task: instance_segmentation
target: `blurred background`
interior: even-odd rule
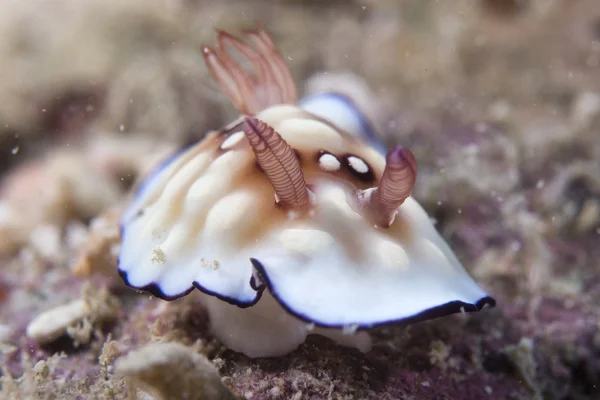
[[[306,346],[329,360],[320,362],[304,350],[281,361],[253,361],[231,353],[206,353],[224,362],[219,370],[235,393],[247,398],[357,398],[381,399],[410,398],[514,398],[591,399],[600,396],[600,38],[600,6],[596,0],[327,0],[218,1],[204,0],[6,0],[0,3],[0,282],[0,358],[3,362],[1,398],[25,398],[23,393],[73,393],[79,390],[83,398],[98,398],[110,382],[113,398],[125,398],[118,379],[105,371],[97,360],[107,342],[116,344],[119,355],[151,339],[130,334],[160,303],[147,297],[121,293],[114,277],[118,233],[113,212],[125,202],[131,186],[160,159],[230,122],[237,113],[209,76],[200,51],[201,44],[215,45],[215,27],[236,34],[261,22],[271,34],[294,75],[301,95],[332,87],[351,94],[366,112],[386,145],[403,144],[413,149],[420,167],[415,194],[470,272],[498,301],[498,307],[456,324],[457,320],[435,321],[405,330],[381,329],[381,346],[367,362],[317,339]],[[44,309],[79,297],[85,283],[109,288],[121,303],[113,324],[74,350],[71,342],[44,347],[23,336],[28,323]],[[185,310],[168,320],[183,332],[177,340],[195,342],[203,324]],[[59,352],[65,352],[40,379],[34,379],[33,366]],[[157,336],[172,335],[173,327],[163,320]],[[64,382],[89,382],[75,390]]]

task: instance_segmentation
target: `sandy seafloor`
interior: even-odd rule
[[[125,379],[116,366],[119,359],[151,342],[179,342],[208,357],[234,396],[255,399],[600,399],[600,20],[598,0],[317,1],[99,0],[22,1],[0,3],[0,150],[0,354],[2,399],[109,399],[150,398],[134,372]],[[354,88],[361,78],[371,91],[357,94],[387,145],[401,144],[412,148],[420,167],[415,196],[437,222],[437,227],[478,282],[498,300],[497,308],[466,316],[458,315],[405,327],[378,328],[374,350],[364,355],[315,336],[287,357],[254,360],[228,350],[211,336],[203,310],[187,297],[170,303],[125,288],[114,270],[118,239],[114,216],[127,199],[132,184],[160,158],[230,121],[237,113],[209,77],[199,50],[202,43],[214,44],[214,27],[237,33],[260,20],[265,24],[287,60],[302,94],[327,84]],[[25,335],[27,325],[42,312],[84,298],[92,305],[85,317],[61,328],[68,333],[43,346]],[[193,398],[203,398],[208,383],[190,376]],[[170,374],[168,368],[151,374],[155,388]],[[171,387],[166,398],[177,398],[182,395]]]

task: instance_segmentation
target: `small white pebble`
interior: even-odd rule
[[[237,398],[230,391],[223,382],[216,367],[203,355],[199,353],[193,348],[174,342],[162,342],[149,344],[118,359],[116,363],[116,374],[134,381],[141,388],[149,388],[149,392],[153,394],[152,398],[187,399],[212,399],[233,400]]]
[[[493,393],[493,389],[489,386],[485,386],[485,388],[484,388],[486,392],[487,393],[491,395]]]
[[[341,167],[341,163],[340,162],[334,155],[328,153],[322,154],[319,159],[319,165],[322,170],[330,172],[338,171]]]
[[[369,168],[365,161],[359,158],[354,156],[350,156],[349,158],[348,156],[348,161],[352,169],[353,169],[357,172],[362,174],[367,173],[369,172]]]
[[[28,337],[32,338],[39,343],[47,343],[55,340],[66,333],[67,328],[79,321],[91,313],[91,310],[86,300],[80,299],[67,304],[56,307],[46,311],[36,317],[27,327],[26,333]]]
[[[38,382],[44,380],[48,375],[50,371],[48,366],[45,360],[39,360],[34,366],[33,371],[36,376],[35,377]]]
[[[83,287],[83,298],[46,310],[34,318],[28,325],[26,329],[26,335],[39,343],[49,343],[68,333],[70,327],[72,327],[82,322],[86,318],[93,322],[100,322],[110,320],[116,318],[118,306],[118,301],[114,298],[104,289],[96,293],[89,293],[91,286],[87,285]]]
[[[224,150],[228,149],[234,146],[242,140],[245,136],[244,132],[240,131],[233,133],[226,138],[221,145],[221,149]]]
[[[14,156],[15,155],[19,152],[20,148],[19,146],[15,146],[12,150],[11,152]]]

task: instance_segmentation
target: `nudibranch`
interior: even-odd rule
[[[141,182],[130,205],[121,216],[121,246],[118,269],[126,284],[168,301],[188,294],[195,288],[208,312],[213,332],[227,347],[252,357],[280,356],[296,349],[310,333],[322,334],[342,344],[366,352],[372,347],[368,329],[381,324],[421,321],[460,312],[473,312],[496,303],[473,280],[433,225],[425,210],[411,196],[418,172],[415,158],[408,148],[397,146],[383,154],[367,119],[348,97],[335,93],[317,93],[299,101],[291,73],[264,28],[243,32],[252,45],[218,30],[216,48],[202,46],[206,64],[218,84],[242,115],[235,121],[164,161]],[[244,58],[251,69],[245,68],[232,57],[231,48]]]

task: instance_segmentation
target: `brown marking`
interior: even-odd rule
[[[363,190],[374,186],[377,176],[382,176],[385,164],[373,158],[376,153],[365,151],[365,144],[342,131],[336,130],[344,139],[344,152],[338,154],[306,144],[292,148],[288,146],[293,159],[298,165],[300,160],[306,160],[298,168],[304,180],[306,187],[312,187],[320,180],[327,180],[343,186],[348,190]],[[241,247],[253,245],[257,240],[273,230],[289,226],[288,214],[289,208],[275,203],[273,195],[274,188],[263,168],[258,162],[255,167],[256,154],[248,153],[252,147],[244,145],[234,151],[251,156],[244,156],[229,169],[222,171],[223,179],[231,181],[230,187],[217,197],[225,196],[239,189],[247,188],[260,193],[256,206],[256,213],[261,218],[250,218],[245,222],[252,224],[252,229],[244,230],[240,237],[232,240]],[[215,158],[221,154],[220,147],[230,134],[248,128],[244,119],[238,119],[217,132],[212,132],[201,142],[190,149],[174,162],[174,166],[161,184],[163,189],[166,183],[188,162],[205,152],[213,153]],[[333,172],[324,171],[319,167],[318,156],[315,162],[310,162],[319,151],[330,153],[337,157],[342,166],[339,171]],[[193,224],[186,246],[193,246],[205,225],[205,219],[212,206],[208,204],[204,211],[199,211],[193,221],[187,221]],[[353,155],[364,160],[372,174],[371,181],[357,175],[353,169],[344,167],[344,157]],[[305,119],[321,120],[298,108],[297,117]],[[309,220],[313,218],[307,213],[302,213],[297,216],[298,220]],[[181,188],[181,197],[186,198],[185,188]],[[390,227],[390,238],[396,236]],[[173,204],[174,209],[180,209],[181,205]],[[201,177],[206,171],[202,171],[197,177]],[[157,193],[162,192],[158,188]]]

